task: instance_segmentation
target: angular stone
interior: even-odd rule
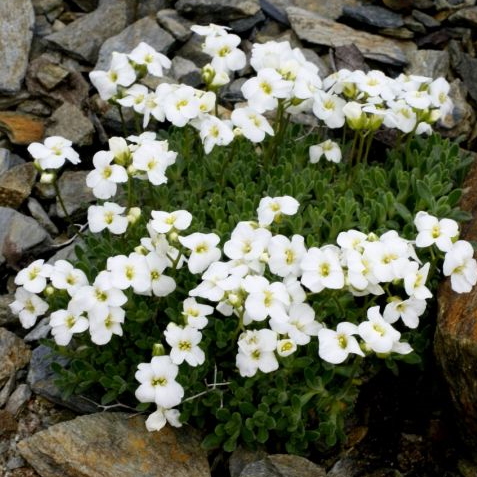
[[[176,79],[178,83],[185,84],[195,87],[199,86],[202,82],[201,70],[191,61],[181,57],[175,56],[172,61],[171,69],[170,74]]]
[[[173,37],[182,42],[184,42],[188,40],[192,34],[190,27],[194,24],[193,23],[182,17],[173,9],[164,9],[157,12],[157,20],[160,26],[170,33]]]
[[[294,455],[277,454],[268,456],[264,459],[247,465],[240,474],[240,477],[280,477],[284,476],[291,477],[326,477],[326,470],[323,468],[302,457]]]
[[[450,58],[452,67],[462,80],[468,90],[469,95],[475,100],[477,101],[477,59],[468,54],[461,51],[459,46],[456,41],[451,41],[449,45]]]
[[[51,244],[51,239],[48,233],[32,218],[24,215],[10,208],[0,207],[0,264],[7,262],[11,267],[16,267],[26,254],[45,249]]]
[[[177,51],[176,50],[176,55],[185,58],[194,62],[198,67],[202,67],[208,63],[210,63],[210,56],[203,52],[202,49],[203,37],[200,36],[194,33],[186,43]]]
[[[100,48],[98,62],[96,63],[95,70],[108,70],[113,52],[128,53],[132,51],[141,42],[145,42],[161,53],[167,54],[175,41],[173,37],[166,31],[159,26],[154,18],[150,17],[144,17],[123,30],[121,33],[106,40]]]
[[[13,333],[3,328],[0,328],[0,384],[19,370],[26,366],[29,362],[31,357],[31,350],[23,341]]]
[[[343,17],[352,19],[364,24],[382,28],[400,28],[404,23],[401,15],[379,6],[373,5],[363,6],[343,6]]]
[[[179,0],[174,6],[179,13],[200,18],[201,22],[209,21],[224,22],[246,17],[252,16],[259,12],[260,8],[259,0],[237,0],[235,3],[228,0]]]
[[[60,65],[57,65],[53,63],[48,63],[50,64],[45,64],[43,68],[38,71],[37,76],[38,81],[48,90],[55,88],[59,83],[66,79],[69,74],[68,70]]]
[[[99,477],[103,476],[126,477],[156,477],[160,475],[171,477],[210,477],[210,472],[205,452],[200,449],[197,433],[190,429],[177,429],[166,427],[159,432],[148,432],[145,427],[144,417],[130,415],[123,413],[109,413],[105,412],[81,417],[55,425],[18,443],[18,448],[22,456],[44,477]]]
[[[23,338],[26,343],[30,343],[47,337],[51,329],[49,322],[49,317],[44,317],[35,325],[33,329],[26,334]]]
[[[5,408],[7,412],[11,413],[12,415],[16,415],[26,403],[30,399],[32,392],[27,384],[20,384],[11,395],[9,398]]]
[[[402,40],[408,40],[414,38],[414,32],[404,27],[400,27],[402,28],[383,28],[378,30],[379,35],[381,35],[390,37]]]
[[[90,203],[95,201],[96,199],[91,190],[86,184],[86,177],[89,171],[66,171],[61,176],[58,182],[59,189],[66,209],[69,215],[73,214],[85,207]],[[56,207],[58,216],[64,218],[65,216],[63,211],[58,201],[57,202]]]
[[[58,235],[59,231],[55,224],[51,220],[46,212],[38,201],[33,197],[29,197],[27,203],[27,207],[30,213],[34,219],[52,235]]]
[[[33,35],[34,19],[34,12],[31,0],[1,0],[0,5],[0,93],[4,93],[11,94],[19,91],[27,69],[30,48]]]
[[[32,162],[13,167],[0,176],[0,206],[18,209],[23,202],[31,193],[37,175],[37,171]]]
[[[353,6],[358,4],[357,0],[335,0],[331,1],[327,0],[294,0],[291,6],[295,6],[302,9],[318,14],[326,18],[333,20],[337,20],[342,14],[344,6],[349,5]]]
[[[4,407],[10,395],[11,395],[15,388],[15,384],[16,380],[15,378],[15,374],[11,374],[11,375],[8,379],[5,384],[0,384],[0,408]]]
[[[448,21],[453,24],[466,25],[464,26],[477,27],[477,7],[468,7],[470,8],[465,8],[458,10],[449,17]]]
[[[5,131],[11,142],[15,144],[26,145],[32,142],[37,142],[42,140],[44,135],[44,123],[42,119],[32,115],[10,111],[0,111],[0,130]]]
[[[420,22],[421,23],[427,28],[436,28],[440,26],[441,24],[442,23],[431,16],[425,13],[418,10],[413,10],[412,13],[413,18]]]
[[[294,2],[291,0],[260,0],[260,4],[263,12],[271,18],[276,21],[284,24],[289,26],[288,18],[286,12],[286,7],[294,6]]]
[[[93,140],[94,128],[92,123],[83,113],[79,108],[72,104],[66,102],[54,112],[50,119],[50,123],[47,128],[45,134],[47,136],[62,136],[72,141],[75,145],[80,146],[91,145]]]
[[[91,12],[98,7],[98,0],[73,0],[74,3],[81,9],[86,12]]]
[[[231,455],[229,461],[229,467],[230,477],[239,477],[242,471],[248,464],[262,460],[267,457],[266,451],[258,450],[249,450],[244,448],[238,447]]]
[[[411,57],[408,65],[406,69],[407,74],[426,76],[433,78],[446,77],[449,71],[450,63],[449,53],[447,51],[431,50],[417,50]]]
[[[83,16],[65,27],[61,30],[45,37],[49,44],[66,52],[80,60],[95,63],[97,60],[99,50],[102,44],[109,38],[121,32],[128,25],[128,6],[126,0],[116,0],[116,1],[104,2],[94,11]]]
[[[46,117],[51,115],[51,108],[44,103],[43,101],[39,100],[26,100],[21,103],[17,108],[17,112],[20,112],[37,116]]]
[[[136,18],[139,19],[149,15],[156,15],[160,10],[169,8],[173,6],[175,0],[138,0],[137,10],[137,14]]]
[[[415,45],[409,42],[403,42],[386,38],[360,31],[330,20],[320,16],[295,7],[288,7],[287,13],[293,29],[299,38],[314,44],[336,47],[354,43],[366,58],[395,65],[405,65],[408,61],[406,54],[406,50],[413,51],[416,49]]]
[[[61,6],[62,6],[63,2],[62,0],[32,0],[33,7],[36,14],[40,14],[49,12]]]
[[[10,310],[9,304],[13,302],[15,298],[13,292],[8,294],[0,295],[0,326],[11,325],[9,324],[18,323],[18,317],[12,313],[11,308]]]

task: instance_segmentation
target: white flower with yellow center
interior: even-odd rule
[[[185,361],[191,366],[195,367],[204,363],[205,359],[205,352],[199,347],[202,337],[201,332],[196,328],[189,326],[181,327],[172,322],[168,324],[164,334],[166,341],[171,348],[170,357],[172,362],[178,365]]]
[[[358,334],[358,327],[350,322],[342,322],[338,324],[336,331],[324,328],[320,329],[318,333],[319,347],[319,354],[320,358],[327,362],[334,364],[339,364],[345,361],[350,353],[365,356],[357,340],[353,335]]]

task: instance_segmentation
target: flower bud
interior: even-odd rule
[[[152,356],[162,356],[166,354],[165,351],[164,345],[161,343],[156,343],[153,345],[152,352]]]

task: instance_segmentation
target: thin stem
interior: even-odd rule
[[[125,138],[128,134],[127,133],[126,124],[122,109],[121,105],[117,103],[116,105],[118,110],[121,121],[121,126],[123,135]]]
[[[77,226],[73,223],[73,222],[71,217],[66,208],[65,204],[61,195],[59,187],[57,182],[56,179],[53,183],[54,189],[56,193],[59,204],[64,214],[66,219],[70,226],[75,227]],[[78,230],[75,235],[82,236],[81,229],[78,229]]]

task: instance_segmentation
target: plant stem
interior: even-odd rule
[[[116,104],[119,114],[121,121],[121,126],[123,135],[125,138],[128,134],[127,133],[125,119],[123,113],[122,108],[120,104]]]

